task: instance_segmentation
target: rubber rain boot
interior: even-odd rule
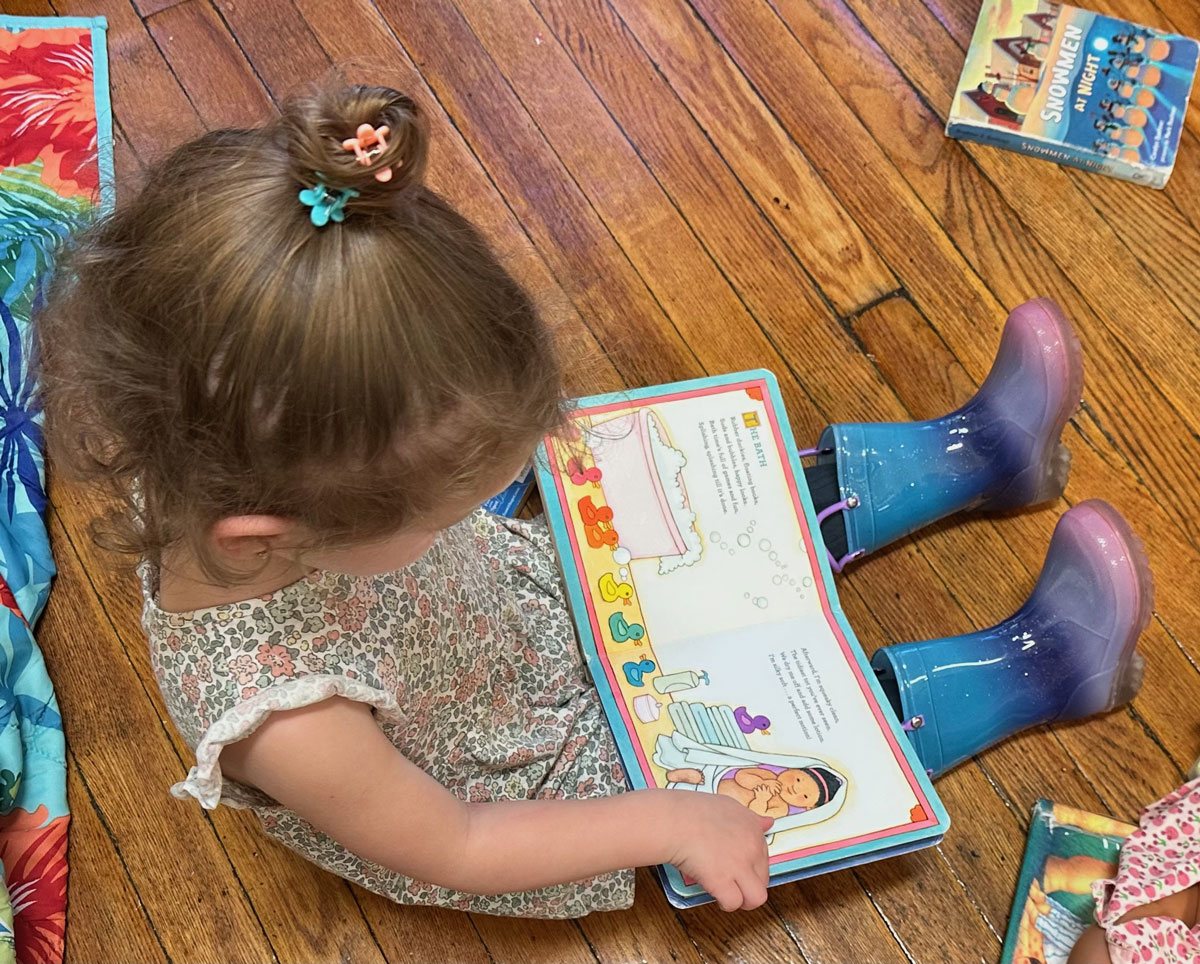
[[[1154,583],[1142,545],[1116,510],[1103,501],[1090,500],[1073,507],[1058,521],[1041,574],[1029,599],[1014,616],[989,629],[961,636],[889,646],[877,651],[871,661],[875,673],[928,771],[935,777],[1008,736],[1037,724],[1078,719],[1110,710],[1131,700],[1141,685],[1144,662],[1134,647],[1151,616]]]
[[[940,418],[908,423],[846,423],[830,425],[823,431],[815,451],[818,464],[836,461],[841,501],[821,512],[821,519],[843,510],[849,553],[831,562],[837,572],[850,560],[897,540],[922,527],[963,509],[1011,509],[1055,499],[1063,492],[1069,471],[1069,453],[1059,440],[1063,427],[1082,399],[1082,360],[1078,340],[1062,311],[1052,300],[1040,299],[1020,305],[1009,315],[992,369],[977,394],[961,408]]]

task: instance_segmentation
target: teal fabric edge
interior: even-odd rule
[[[0,28],[15,31],[32,29],[85,28],[91,31],[93,67],[94,104],[97,121],[97,148],[100,177],[100,205],[102,213],[109,213],[115,202],[115,175],[113,149],[113,122],[109,84],[109,67],[107,49],[107,17],[37,17],[0,15]]]
[[[107,19],[103,17],[48,17],[0,15],[0,27],[18,30],[36,28],[71,27],[107,29]]]
[[[90,18],[93,56],[93,83],[97,124],[98,160],[100,175],[100,205],[102,214],[110,213],[115,204],[115,176],[113,142],[113,118],[111,104],[109,69],[107,46],[107,21],[105,17]]]

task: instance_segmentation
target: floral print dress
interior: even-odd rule
[[[223,747],[249,736],[273,711],[299,708],[337,695],[372,705],[378,725],[401,752],[464,801],[608,796],[626,789],[624,774],[596,692],[587,678],[567,609],[549,536],[543,525],[496,517],[481,510],[443,534],[421,560],[395,573],[366,578],[319,571],[266,597],[185,613],[165,613],[156,603],[157,573],[143,565],[144,614],[154,672],[172,719],[196,754],[196,765],[172,793],[212,809],[221,804],[253,808],[268,834],[322,867],[395,901],[514,916],[569,917],[631,905],[634,878],[630,870],[532,892],[493,896],[471,895],[413,880],[357,856],[257,790],[222,779],[219,757]]]
[[[1138,828],[1122,845],[1116,878],[1093,883],[1093,894],[1097,903],[1096,920],[1105,929],[1110,956],[1114,964],[1192,964],[1200,960],[1200,925],[1190,927],[1182,921],[1167,917],[1145,917],[1118,924],[1124,914],[1200,884],[1200,779],[1193,779],[1142,812]]]

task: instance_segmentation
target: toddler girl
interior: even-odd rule
[[[60,263],[38,331],[50,444],[59,464],[107,482],[124,508],[104,529],[111,545],[140,555],[153,669],[171,717],[197,756],[175,796],[254,809],[267,833],[321,866],[397,901],[530,916],[572,916],[631,904],[633,866],[672,862],[731,910],[765,901],[768,818],[724,792],[627,791],[612,738],[583,666],[547,532],[541,525],[498,518],[476,508],[520,472],[540,438],[560,427],[561,384],[549,337],[527,297],[496,261],[473,227],[423,185],[427,131],[413,101],[389,89],[356,87],[295,101],[265,129],[214,132],[178,149],[150,174],[142,191],[81,237]],[[859,480],[833,444],[811,475],[819,505],[842,504],[849,527],[833,515],[822,528],[838,554],[860,555],[961,507],[1008,507],[1058,496],[1066,476],[1057,436],[1078,399],[1077,358],[1065,319],[1042,307],[1010,322],[997,383],[951,425],[955,446],[929,449],[919,478],[891,494],[887,470]],[[1072,531],[1070,620],[1043,606],[1023,653],[1048,656],[1054,697],[1025,723],[1097,712],[1133,694],[1139,608],[1137,559],[1124,528],[1107,517]],[[890,456],[884,445],[870,457],[908,473],[910,446]],[[805,801],[812,774],[787,775]]]

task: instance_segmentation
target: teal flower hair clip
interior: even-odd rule
[[[331,221],[339,223],[345,219],[345,205],[349,199],[359,196],[359,191],[350,188],[332,189],[319,181],[314,187],[301,190],[298,195],[299,200],[305,205],[311,208],[310,219],[314,226],[323,227]]]

